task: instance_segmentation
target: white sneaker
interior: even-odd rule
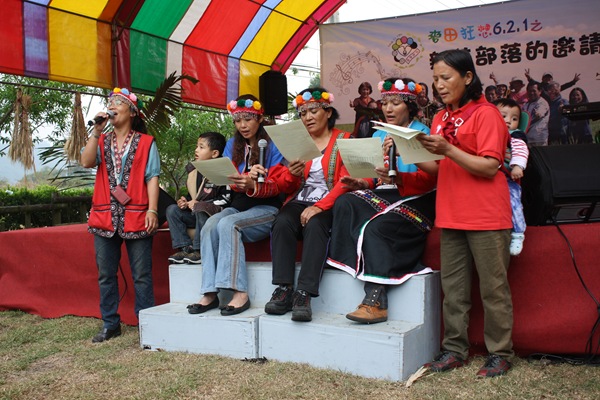
[[[509,249],[511,257],[512,256],[517,256],[521,253],[523,249],[524,235],[523,233],[511,233],[511,240]]]

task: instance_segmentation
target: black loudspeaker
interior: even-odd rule
[[[287,88],[287,79],[285,75],[279,71],[269,70],[262,74],[259,79],[260,100],[264,108],[266,115],[280,115],[286,113],[288,109]]]
[[[558,223],[568,223],[600,221],[600,145],[591,144],[565,145],[531,147],[527,168],[522,179],[522,199],[526,221],[528,225],[544,225]]]

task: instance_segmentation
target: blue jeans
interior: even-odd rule
[[[120,317],[118,313],[119,302],[118,271],[121,254],[121,244],[125,242],[133,279],[135,294],[135,313],[137,317],[140,310],[151,307],[155,305],[152,275],[152,237],[124,240],[116,233],[111,239],[95,235],[94,241],[98,271],[98,278],[100,293],[100,309],[105,329],[114,329],[120,325]]]
[[[513,228],[512,232],[517,233],[524,233],[526,229],[526,224],[521,197],[522,190],[520,184],[507,177],[512,211],[512,216]]]
[[[242,212],[230,207],[210,217],[206,222],[201,232],[202,280],[201,294],[207,293],[218,292],[218,289],[232,289],[243,292],[247,292],[248,284],[245,255],[244,242],[255,242],[268,237],[278,209],[272,206],[261,205]]]
[[[209,217],[206,213],[202,212],[194,214],[188,209],[184,210],[180,209],[176,204],[170,204],[166,210],[166,217],[168,222],[172,243],[173,249],[183,248],[191,245],[195,251],[200,249],[200,234],[202,228]],[[195,228],[195,232],[193,242],[192,241],[187,233],[187,228]]]

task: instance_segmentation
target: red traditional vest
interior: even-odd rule
[[[145,226],[145,217],[149,202],[145,174],[150,149],[154,138],[148,135],[134,132],[126,158],[122,161],[123,177],[121,185],[132,199],[125,207],[117,202],[115,198],[111,196],[110,192],[117,184],[112,157],[111,141],[113,133],[102,135],[99,141],[100,155],[102,161],[98,167],[92,201],[92,207],[88,223],[88,232],[105,237],[112,237],[116,232],[125,239],[134,239],[148,236]]]

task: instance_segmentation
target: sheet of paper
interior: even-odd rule
[[[215,185],[228,185],[232,183],[227,177],[228,176],[238,174],[238,172],[232,162],[228,157],[222,157],[214,159],[195,161],[192,162],[195,168],[207,178]]]
[[[373,170],[378,167],[383,167],[384,163],[382,151],[382,144],[380,138],[358,138],[356,139],[337,139],[338,148],[345,166],[352,177],[357,178],[376,178],[378,174]]]
[[[443,159],[444,155],[438,155],[431,153],[425,149],[422,145],[416,138],[417,135],[424,132],[399,126],[376,121],[371,121],[375,124],[374,128],[380,129],[390,134],[396,146],[398,152],[402,158],[402,161],[407,164],[412,164],[416,163]]]
[[[320,156],[321,154],[301,120],[295,120],[291,122],[279,125],[265,126],[265,128],[270,137],[277,147],[280,152],[286,160],[291,161],[299,160],[308,161]]]

